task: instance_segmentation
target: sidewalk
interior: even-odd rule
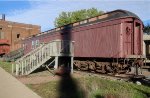
[[[12,76],[4,70],[1,68],[0,69],[0,98],[42,98],[39,96],[23,84],[16,79],[16,78]]]

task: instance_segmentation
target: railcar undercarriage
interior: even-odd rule
[[[131,71],[131,67],[133,67],[137,66],[138,68],[142,66],[143,64],[143,60],[141,59],[119,59],[113,60],[115,59],[108,61],[104,61],[88,60],[83,60],[75,59],[74,62],[74,68],[78,70],[85,71],[89,71],[94,72],[107,74],[108,73],[116,74],[116,73],[120,74],[121,73],[129,73]]]

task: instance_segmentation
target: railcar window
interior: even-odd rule
[[[36,48],[35,47],[35,43],[36,42],[32,41],[32,49]]]
[[[40,46],[39,45],[39,40],[36,40],[36,47]]]

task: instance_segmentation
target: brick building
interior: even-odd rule
[[[5,15],[1,15],[0,20],[0,39],[7,39],[9,41],[10,47],[10,51],[13,51],[18,49],[21,48],[21,40],[22,40],[30,36],[36,35],[37,34],[41,32],[41,27],[37,25],[33,25],[29,24],[20,23],[8,21],[5,20]]]

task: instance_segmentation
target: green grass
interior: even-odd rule
[[[33,84],[26,85],[30,88],[44,98],[57,98],[61,96],[61,98],[103,98],[107,96],[108,98],[109,96],[112,98],[147,98],[147,95],[150,96],[150,87],[145,86],[141,85],[137,85],[132,83],[129,83],[121,81],[113,81],[109,80],[101,79],[97,77],[93,77],[85,76],[86,77],[78,78],[63,78],[59,81],[52,81],[47,83],[41,84],[37,84],[31,85]],[[8,72],[11,73],[11,70],[12,64],[8,62],[0,62],[0,67],[1,67]]]
[[[27,86],[44,98],[57,98],[61,96],[61,98],[103,98],[107,96],[107,97],[108,98],[108,96],[111,96],[111,98],[147,98],[147,95],[150,95],[150,87],[147,87],[142,85],[138,85],[131,83],[129,83],[121,81],[113,81],[102,79],[95,77],[87,77],[78,79],[73,79],[70,81],[54,81],[47,83],[43,84],[29,85]],[[77,97],[70,97],[71,95]],[[74,82],[75,83],[70,83],[70,82]],[[64,86],[64,88],[61,87]],[[70,85],[71,87],[68,86]],[[75,89],[77,90],[74,90]]]
[[[4,62],[0,61],[0,67],[7,71],[7,72],[11,73],[12,69],[12,64],[9,62]]]
[[[28,85],[27,86],[37,93],[44,98],[52,98],[50,97],[56,98],[56,94],[57,96],[56,92],[57,84],[59,83],[55,82],[51,82],[43,84],[30,85],[32,84]]]
[[[106,96],[111,95],[115,97],[116,98],[116,97],[123,98],[146,98],[148,93],[149,95],[150,93],[150,88],[145,86],[139,85],[141,86],[134,84],[128,83],[121,81],[123,82],[119,81],[113,81],[101,79],[94,77],[90,78],[84,79],[85,83],[82,84],[84,85],[87,90],[88,87],[88,91],[87,91],[89,95],[90,98],[96,98],[96,96]]]

